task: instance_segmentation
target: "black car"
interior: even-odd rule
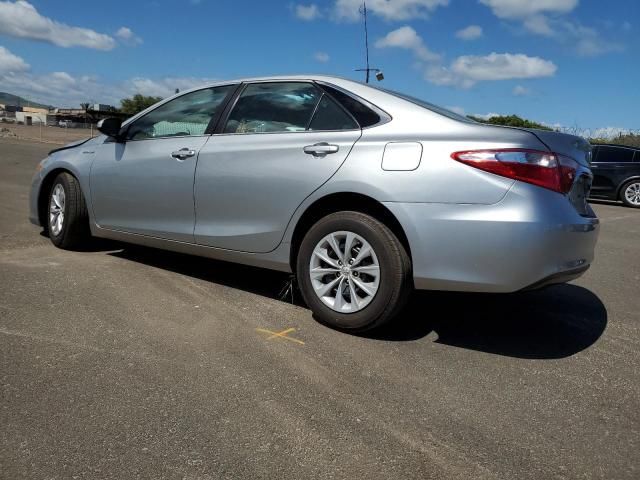
[[[640,208],[640,148],[617,145],[603,145],[593,144],[592,170],[594,177],[590,197],[621,201],[631,207]]]

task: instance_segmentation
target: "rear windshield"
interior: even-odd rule
[[[410,102],[434,112],[455,120],[471,123],[478,123],[469,118],[442,107],[436,105],[409,95],[378,87],[374,87],[384,92]]]

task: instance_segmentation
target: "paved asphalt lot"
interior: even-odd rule
[[[398,324],[374,337],[360,337],[337,333],[315,322],[306,308],[277,300],[286,275],[147,249],[104,243],[82,253],[57,250],[27,219],[28,186],[36,163],[50,147],[0,139],[0,478],[95,478],[276,479],[336,478],[399,479],[640,478],[640,212],[612,204],[594,205],[603,223],[595,266],[578,282],[536,292],[508,295],[424,293],[415,296]],[[256,330],[279,332],[292,328],[288,335],[305,344]]]

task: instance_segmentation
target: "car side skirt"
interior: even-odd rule
[[[208,258],[247,265],[290,273],[289,256],[290,245],[284,242],[271,252],[258,254],[254,253],[234,251],[201,245],[138,234],[107,229],[91,224],[91,232],[93,236],[117,241],[193,255]]]

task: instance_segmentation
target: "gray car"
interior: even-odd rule
[[[177,94],[125,121],[106,119],[99,126],[101,136],[54,150],[42,161],[33,180],[30,202],[30,221],[45,228],[55,246],[71,249],[81,246],[90,235],[294,273],[305,301],[319,320],[342,330],[361,331],[382,325],[398,313],[412,288],[480,292],[510,292],[573,280],[582,274],[592,262],[600,223],[586,201],[592,180],[589,143],[581,138],[560,133],[483,125],[415,98],[344,79],[324,76],[296,76],[248,79],[218,83]]]

